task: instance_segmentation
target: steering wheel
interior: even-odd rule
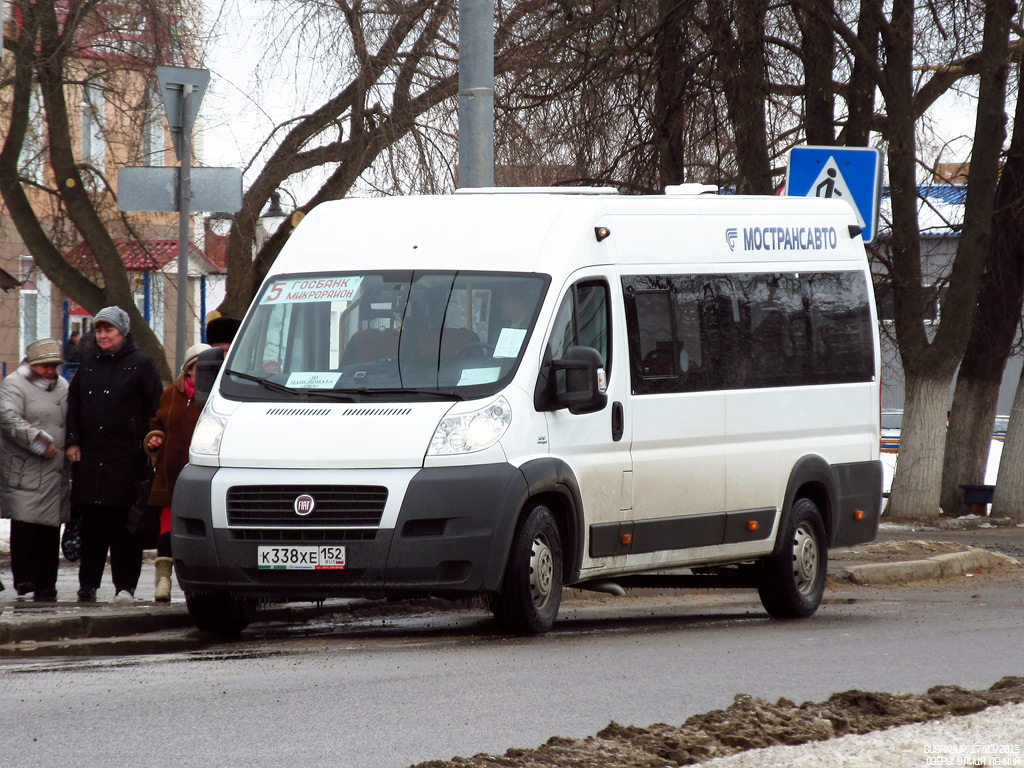
[[[461,347],[456,353],[454,359],[460,360],[478,357],[485,358],[490,357],[492,349],[490,345],[479,342],[467,344]]]

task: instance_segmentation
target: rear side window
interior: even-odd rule
[[[632,389],[635,394],[832,384],[874,380],[874,344],[865,274],[858,271],[843,272],[630,276],[622,277],[628,330]]]

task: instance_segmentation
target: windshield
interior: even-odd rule
[[[549,278],[543,275],[475,272],[403,272],[317,274],[272,278],[264,285],[256,308],[242,328],[227,361],[221,387],[225,396],[258,399],[409,399],[447,397],[454,399],[484,397],[498,391],[512,378],[529,337]]]

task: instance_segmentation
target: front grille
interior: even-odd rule
[[[388,495],[387,487],[376,486],[264,486],[238,486],[229,488],[227,495],[227,517],[229,525],[240,526],[278,525],[283,526],[379,526]],[[303,495],[311,496],[315,503],[311,513],[301,517],[295,511],[295,499]]]

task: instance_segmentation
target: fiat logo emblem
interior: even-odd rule
[[[295,498],[293,506],[295,513],[300,516],[306,516],[313,512],[315,505],[315,500],[310,494],[303,494]]]

